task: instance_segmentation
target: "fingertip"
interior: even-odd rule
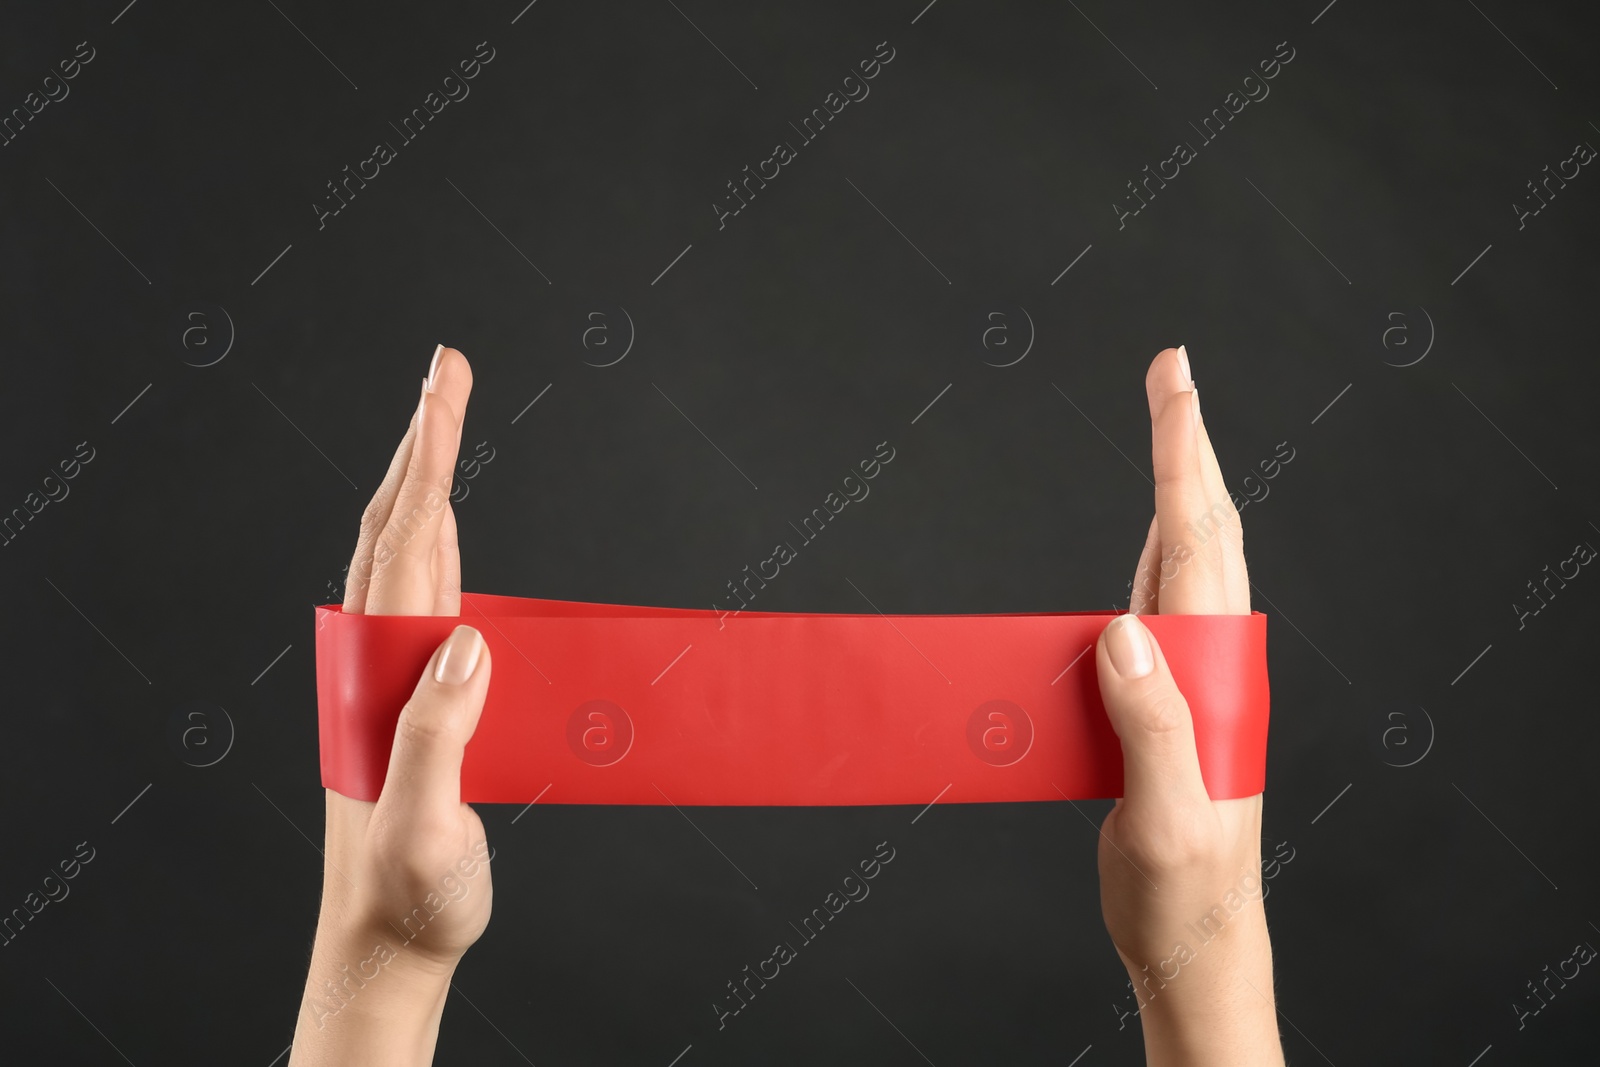
[[[458,624],[437,650],[433,675],[434,681],[446,686],[460,686],[472,679],[484,657],[486,646],[481,634],[476,628],[466,624]]]
[[[469,361],[460,350],[441,345],[436,350],[429,372],[430,387],[436,392],[444,392],[458,399],[470,393],[473,377]]]
[[[1147,398],[1152,419],[1158,418],[1168,401],[1178,394],[1191,388],[1193,384],[1186,352],[1183,346],[1162,349],[1152,361],[1147,371],[1146,380]]]
[[[445,350],[443,344],[437,344],[430,361],[430,366],[425,381],[425,388],[432,388],[440,362],[442,354]]]
[[[1152,635],[1136,615],[1125,613],[1114,617],[1102,632],[1109,662],[1120,678],[1137,679],[1149,675],[1155,666]]]

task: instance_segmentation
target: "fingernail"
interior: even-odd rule
[[[439,365],[444,346],[440,343],[436,348],[432,356],[426,381],[427,387],[431,389],[433,385],[435,376]]]
[[[472,677],[480,656],[482,641],[479,632],[470,626],[459,625],[453,631],[440,653],[434,674],[436,682],[448,685],[461,685]]]
[[[1132,614],[1123,614],[1114,619],[1106,629],[1106,646],[1113,668],[1122,678],[1138,678],[1149,674],[1154,666],[1153,653],[1147,629]]]
[[[1177,348],[1178,359],[1185,381],[1192,385],[1192,374],[1185,346],[1181,345]]]
[[[1195,384],[1191,390],[1192,402],[1192,408],[1194,424],[1198,430],[1201,419],[1200,408],[1198,396],[1198,388]]]

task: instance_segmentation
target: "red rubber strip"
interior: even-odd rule
[[[876,805],[1112,798],[1122,795],[1122,753],[1100,699],[1093,646],[1113,612],[940,615],[825,614],[683,609],[463,594],[461,617],[344,614],[338,605],[316,606],[316,650],[322,785],[352,798],[376,801],[383,785],[398,717],[436,647],[459,622],[477,627],[489,646],[493,672],[483,714],[465,753],[460,785],[465,802],[720,805]],[[1264,614],[1244,615],[1143,615],[1191,708],[1202,774],[1211,798],[1238,798],[1263,792],[1269,704]]]

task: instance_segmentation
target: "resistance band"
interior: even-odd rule
[[[464,755],[460,786],[466,802],[717,805],[877,805],[1113,798],[1122,794],[1122,752],[1099,697],[1094,644],[1114,612],[908,615],[714,611],[465,594],[460,617],[344,614],[338,605],[316,607],[316,652],[322,785],[354,799],[377,800],[383,784],[398,717],[435,649],[459,622],[476,626],[488,645],[493,671],[483,714]],[[1143,615],[1191,709],[1202,774],[1211,798],[1238,798],[1263,792],[1269,704],[1263,613],[1244,615]]]

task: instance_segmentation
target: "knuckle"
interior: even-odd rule
[[[1182,731],[1189,726],[1189,711],[1186,702],[1177,690],[1169,685],[1148,691],[1135,704],[1132,717],[1139,728],[1148,734],[1164,735]]]
[[[376,813],[368,836],[373,863],[384,872],[385,880],[404,886],[406,899],[420,899],[418,890],[428,886],[430,873],[447,862],[440,844],[448,841],[458,831],[449,818],[430,813],[385,811]]]
[[[1123,824],[1127,834],[1127,847],[1138,860],[1166,875],[1209,869],[1219,852],[1219,840],[1211,813],[1189,804],[1163,806],[1156,818]]]
[[[374,496],[364,509],[360,519],[359,536],[364,541],[374,536],[378,530],[382,528],[389,513],[389,502],[381,496]]]
[[[1167,865],[1189,869],[1207,866],[1216,854],[1216,838],[1199,812],[1185,806],[1174,812],[1156,841]]]
[[[396,743],[421,749],[427,749],[455,743],[456,734],[452,709],[445,705],[427,706],[414,700],[404,706],[398,721]]]

